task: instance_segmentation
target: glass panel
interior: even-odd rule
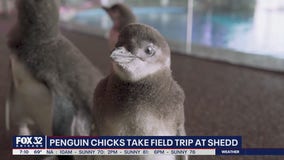
[[[284,29],[284,21],[280,20],[284,18],[284,0],[205,0],[195,0],[193,28],[193,43],[200,44],[212,47],[222,48],[226,48],[243,52],[257,54],[268,55],[280,58],[284,58],[284,35]]]
[[[118,2],[123,2],[130,6],[134,13],[137,17],[139,22],[151,25],[157,29],[167,38],[172,50],[185,54],[233,63],[271,70],[284,71],[284,20],[284,0],[185,0],[110,0],[65,0],[61,9],[61,18],[63,22],[68,22],[67,27],[73,26],[73,28],[103,36],[110,30],[112,23],[109,17],[100,7],[102,4],[109,6]]]
[[[171,47],[178,49],[183,48],[184,52],[186,47],[187,33],[187,14],[188,0],[179,0],[175,1],[165,0],[135,0],[137,1],[129,0],[103,0],[100,2],[104,5],[109,6],[113,4],[118,2],[122,2],[130,6],[137,18],[138,22],[150,25],[160,31],[167,39],[170,43]],[[83,1],[69,0],[65,0],[65,5],[61,9],[61,19],[64,21],[87,26],[100,29],[106,32],[110,30],[112,23],[109,17],[100,7],[99,3],[98,1],[95,5],[94,1],[88,0]]]

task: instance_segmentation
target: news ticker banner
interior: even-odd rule
[[[65,137],[43,136],[13,136],[13,155],[168,155],[166,154],[173,155],[284,155],[284,149],[260,149],[262,148],[250,149],[242,148],[242,140],[240,136],[111,136],[89,137]]]

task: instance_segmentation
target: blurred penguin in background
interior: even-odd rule
[[[186,136],[184,125],[185,120],[184,115],[184,102],[185,96],[183,90],[173,78],[170,67],[171,60],[170,55],[170,49],[164,37],[155,29],[149,26],[141,24],[130,24],[125,27],[120,34],[116,46],[111,55],[112,63],[112,72],[104,79],[100,81],[95,91],[94,102],[94,107],[95,129],[92,134],[95,136]],[[100,160],[168,160],[187,159],[186,156],[163,155],[143,156],[115,156],[95,157]]]
[[[108,36],[108,41],[110,50],[114,49],[116,43],[120,32],[125,26],[131,23],[135,23],[136,22],[136,18],[134,14],[130,8],[126,5],[122,3],[118,3],[116,4],[115,4],[110,7],[102,7],[107,13],[110,17],[113,23],[113,25]]]
[[[71,135],[90,135],[92,120],[90,112],[93,105],[93,96],[94,90],[99,81],[103,76],[74,45],[60,33],[58,24],[59,22],[59,0],[16,0],[16,6],[18,14],[17,21],[13,28],[10,32],[8,45],[12,52],[10,57],[12,76],[12,85],[9,98],[6,103],[6,128],[13,131],[17,130],[18,134],[38,134],[62,136]]]

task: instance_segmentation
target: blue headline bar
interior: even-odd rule
[[[284,148],[276,148],[272,149],[268,148],[242,148],[242,140],[240,136],[111,136],[89,137],[64,137],[30,136],[13,136],[13,149],[80,149],[215,149],[217,155],[284,155]]]
[[[224,136],[220,137],[221,136],[215,137],[200,137],[178,136],[102,136],[95,138],[86,137],[72,138],[64,138],[48,137],[47,142],[48,140],[47,147],[48,148],[95,148],[118,149],[122,148],[123,149],[127,148],[132,149],[137,149],[141,148],[146,149],[164,149],[193,148],[216,148],[220,147],[225,148],[240,148],[242,144],[241,143],[241,137],[235,136],[237,137],[228,137]]]
[[[39,142],[42,142],[41,146],[46,146],[47,149],[62,149],[67,148],[74,149],[78,148],[83,149],[103,149],[101,148],[110,149],[177,149],[184,148],[182,149],[191,148],[228,148],[241,148],[242,144],[241,137],[239,136],[111,136],[89,137],[55,137],[33,136],[18,136],[14,137],[13,146],[15,148],[26,148],[31,147],[31,145],[35,146],[35,144],[39,145],[37,140],[42,140]],[[44,143],[46,139],[46,144]]]

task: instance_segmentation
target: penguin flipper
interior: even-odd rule
[[[186,134],[185,129],[183,124],[181,125],[180,125],[177,131],[177,135],[180,136],[186,136]],[[188,156],[186,155],[178,155],[177,158],[177,160],[188,160]]]
[[[177,134],[177,136],[186,136],[186,133],[184,125],[184,115],[182,111],[182,116],[180,118],[182,117],[181,123],[178,123]],[[177,160],[188,160],[188,156],[186,155],[178,155],[177,158]]]
[[[71,135],[72,135],[89,136],[91,131],[92,125],[91,116],[87,116],[89,115],[88,113],[84,113],[79,111],[74,117],[72,122],[71,129]]]
[[[52,134],[55,136],[70,136],[71,134],[71,129],[75,113],[74,107],[71,102],[67,97],[63,96],[60,94],[53,93],[53,102],[52,129]],[[60,155],[56,156],[56,160],[74,160],[74,157],[70,155],[71,156],[58,156]]]
[[[13,88],[14,86],[13,79],[12,75],[14,75],[10,72],[12,72],[12,67],[11,60],[9,57],[9,71],[10,75],[9,79],[11,82],[9,87],[8,96],[5,103],[5,125],[6,131],[10,131],[11,127],[10,116],[11,113],[10,112],[11,107],[10,109],[11,98],[13,94]]]
[[[51,135],[51,108],[52,110],[51,101],[51,94],[49,90],[45,84],[37,80],[30,71],[25,65],[17,56],[12,54],[10,57],[10,61],[12,77],[12,84],[10,89],[10,93],[6,103],[6,126],[8,130],[12,128],[17,130],[21,128],[25,131],[27,127],[30,131],[26,134],[36,134],[41,133],[47,135]]]
[[[10,96],[11,93],[10,93],[8,98],[7,99],[5,103],[5,125],[6,131],[10,131],[11,126],[10,122],[11,124],[10,119],[10,113],[11,115],[10,110],[10,98],[11,94]]]
[[[177,160],[188,160],[188,156],[186,155],[179,155],[177,158]]]
[[[69,136],[71,135],[71,131],[72,123],[74,118],[75,112],[75,108],[73,105],[71,100],[62,94],[58,93],[53,93],[53,115],[52,120],[52,132],[54,136]]]

